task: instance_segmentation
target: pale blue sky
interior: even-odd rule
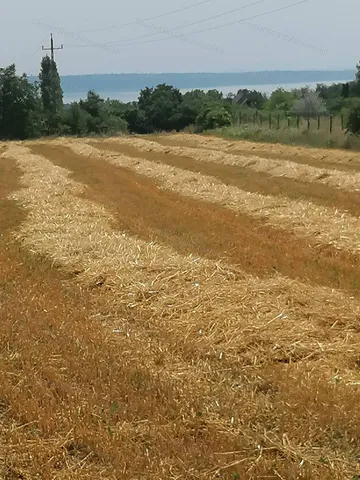
[[[129,2],[110,0],[92,3],[87,0],[63,0],[57,3],[44,0],[14,0],[1,7],[2,25],[0,32],[0,67],[15,62],[20,70],[36,74],[42,53],[39,48],[42,43],[48,43],[47,36],[52,30],[57,44],[64,43],[64,50],[57,53],[56,59],[62,74],[141,72],[152,72],[239,71],[275,69],[338,69],[353,68],[360,58],[358,23],[360,12],[360,0],[312,0],[285,10],[240,23],[188,36],[186,34],[243,19],[292,4],[297,0],[262,0],[256,5],[204,22],[208,18],[253,3],[257,0],[208,0],[193,8],[152,20],[144,24],[140,22],[122,26],[126,23],[158,15],[198,3],[202,0],[179,0],[175,3],[164,0],[133,0]],[[167,32],[160,35],[130,41],[128,46],[75,48],[71,45],[117,42],[159,32]],[[184,34],[183,38],[174,37],[173,29],[193,22],[202,22],[176,31],[177,35]],[[162,38],[164,41],[148,42]]]

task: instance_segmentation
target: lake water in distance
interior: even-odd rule
[[[280,84],[248,85],[217,87],[215,86],[211,88],[223,92],[224,96],[230,93],[235,93],[240,89],[256,90],[267,94],[271,94],[275,90],[280,87],[286,90],[289,90],[297,88],[301,88],[307,85],[312,88],[315,88],[318,83],[322,83],[326,85],[330,85],[333,83],[341,83],[345,81],[341,80],[338,81],[318,82],[310,82],[306,84],[302,83]],[[111,92],[104,92],[98,91],[97,93],[102,97],[106,99],[107,98],[119,100],[125,103],[135,101],[137,100],[139,93],[138,91],[130,92],[119,91]],[[81,99],[85,99],[87,95],[87,92],[68,93],[64,92],[64,103],[70,103]],[[185,94],[190,89],[183,90],[180,91]],[[205,91],[211,90],[208,88],[204,89]]]

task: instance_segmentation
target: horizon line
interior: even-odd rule
[[[118,72],[98,73],[75,73],[61,74],[60,77],[79,76],[94,76],[127,75],[135,75],[139,76],[146,75],[205,75],[225,75],[244,74],[257,73],[255,74],[264,73],[303,73],[307,72],[322,73],[331,73],[350,72],[355,72],[355,68],[349,68],[337,69],[312,69],[290,70],[252,70],[242,71],[216,72],[212,71],[186,72],[124,72],[116,73]],[[31,77],[35,77],[37,75],[31,74],[27,75]]]

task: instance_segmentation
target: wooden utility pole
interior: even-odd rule
[[[42,50],[45,51],[51,51],[51,60],[54,61],[54,51],[57,50],[61,50],[65,47],[62,45],[59,47],[54,47],[54,42],[52,32],[50,35],[50,48],[45,48],[47,47],[42,46]]]

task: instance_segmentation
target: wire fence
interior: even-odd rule
[[[322,130],[328,131],[331,135],[336,130],[340,130],[345,132],[346,127],[344,115],[336,116],[332,115],[312,117],[307,118],[307,117],[296,115],[265,113],[261,111],[250,112],[238,111],[236,117],[236,121],[237,125],[256,125],[263,128],[275,129],[294,128],[311,131]]]

